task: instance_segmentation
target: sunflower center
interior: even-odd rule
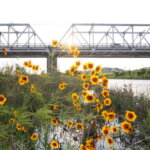
[[[99,80],[96,78],[91,79],[94,81],[92,82],[97,82]]]
[[[80,125],[78,125],[77,128],[80,129],[83,127]]]
[[[113,128],[113,131],[116,132],[117,131],[116,128]]]
[[[111,119],[115,116],[113,114],[109,114],[109,118]]]
[[[86,75],[84,75],[83,78],[86,78]]]
[[[96,71],[99,71],[100,67],[98,67],[97,66]]]
[[[108,134],[108,130],[104,130],[104,134]]]
[[[91,68],[94,66],[91,64],[89,64],[88,67]]]
[[[128,124],[124,124],[124,128],[127,129],[129,129],[129,125]]]
[[[87,99],[89,100],[93,100],[93,97],[92,96],[88,96]]]
[[[109,100],[106,100],[106,104],[109,104]]]
[[[105,84],[109,81],[105,79],[106,80],[103,80],[104,85]]]
[[[36,138],[36,135],[33,135],[33,138]]]
[[[85,84],[85,87],[88,87],[88,84]]]
[[[56,143],[52,143],[54,144],[52,145],[56,147],[58,145]]]
[[[111,145],[112,141],[111,139],[110,139],[108,139],[108,143],[110,143]]]
[[[0,97],[0,98],[1,103],[4,99],[3,97]]]
[[[27,78],[25,77],[21,78],[24,80],[27,80]]]
[[[57,41],[53,41],[53,44],[56,45],[57,43]]]
[[[104,95],[107,96],[109,94],[106,92],[104,92]]]
[[[129,118],[133,118],[133,114],[131,113],[129,113],[128,116]]]

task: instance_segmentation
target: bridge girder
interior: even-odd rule
[[[125,53],[132,54],[130,53],[135,54],[141,55],[143,52],[145,56],[149,53],[150,53],[150,24],[72,24],[61,39],[60,42],[65,45],[66,44],[70,44],[75,45],[79,48],[82,53],[82,54],[87,53],[88,55],[92,55],[104,53],[108,53],[108,54],[112,53],[115,55],[120,52],[123,56]]]
[[[37,48],[42,50],[46,48],[46,46],[42,40],[35,31],[30,24],[0,24],[0,48],[8,48],[10,50],[20,50],[20,51],[25,49],[28,50],[33,49],[37,49]]]

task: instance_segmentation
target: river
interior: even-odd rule
[[[125,87],[129,89],[130,88],[131,88],[134,94],[134,96],[140,96],[142,94],[146,97],[150,98],[150,80],[145,80],[129,79],[109,79],[109,88],[111,89],[115,88],[119,88],[120,89]]]

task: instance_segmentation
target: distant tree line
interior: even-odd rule
[[[110,79],[150,79],[150,69],[146,69],[145,68],[141,69],[132,71],[130,70],[126,71],[116,72],[107,73],[106,76]]]

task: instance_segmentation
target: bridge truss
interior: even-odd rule
[[[39,51],[44,52],[42,51],[46,50],[46,46],[42,40],[34,30],[31,26],[30,24],[0,24],[0,49],[5,48],[7,48],[7,51],[12,52],[27,52],[32,51],[36,52]]]
[[[94,54],[94,57],[99,55],[108,56],[112,57],[112,55],[116,55],[128,57],[134,57],[138,56],[143,57],[150,55],[150,24],[72,24],[61,39],[60,42],[66,44],[75,44],[81,51],[83,55],[88,54],[86,55],[93,56]]]

